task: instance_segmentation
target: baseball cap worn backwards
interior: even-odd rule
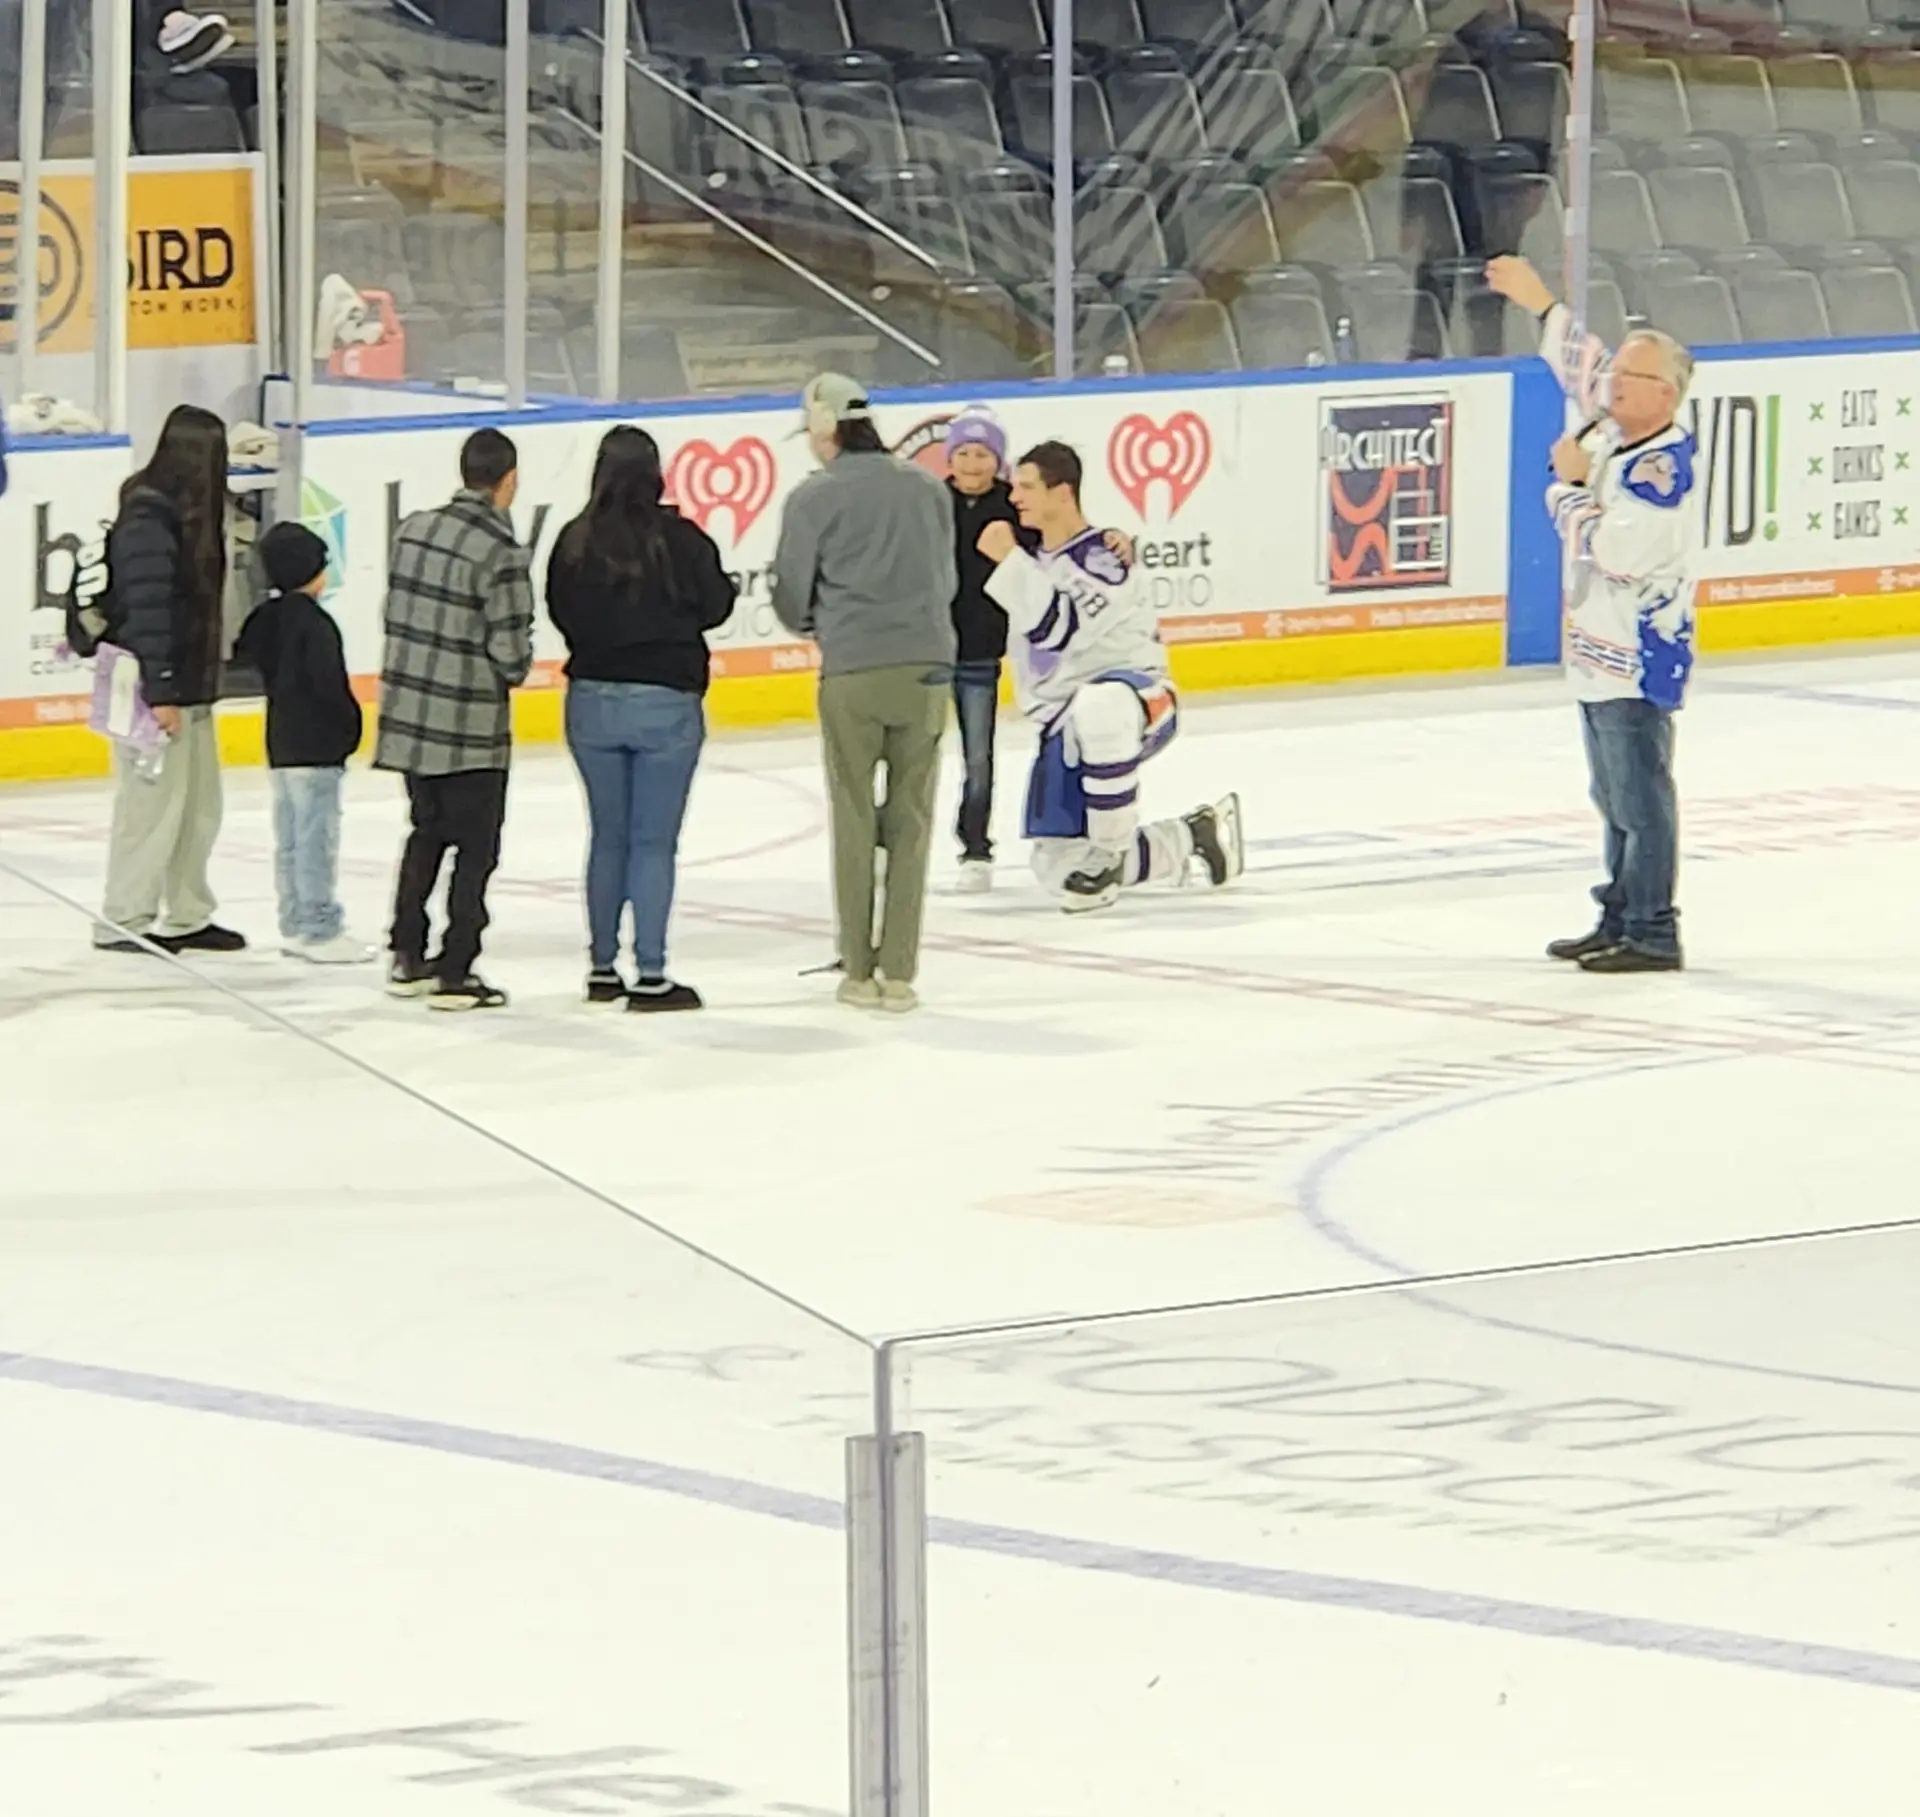
[[[842,423],[870,419],[872,413],[865,385],[843,374],[827,372],[818,375],[808,383],[801,395],[805,419],[800,432],[814,431],[825,435]]]

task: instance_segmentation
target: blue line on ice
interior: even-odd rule
[[[1253,1566],[960,1520],[935,1519],[930,1538],[940,1546],[1128,1578],[1293,1603],[1552,1639],[1920,1694],[1920,1660],[1740,1632],[1385,1582]],[[547,1440],[84,1363],[0,1352],[0,1380],[378,1442],[638,1488],[822,1529],[842,1526],[842,1507],[830,1498],[739,1478]]]

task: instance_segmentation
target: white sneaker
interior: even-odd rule
[[[859,979],[846,977],[836,991],[837,1000],[843,1005],[864,1010],[876,1010],[882,1007],[883,999],[882,987],[878,981],[872,978]]]
[[[990,892],[993,886],[994,868],[992,861],[973,858],[963,858],[960,865],[957,886],[958,893],[970,894]]]
[[[377,955],[375,949],[343,933],[330,939],[321,941],[300,941],[283,947],[283,952],[313,964],[328,965],[358,964],[371,962]]]
[[[910,1013],[919,1007],[919,998],[912,985],[906,982],[888,979],[882,982],[879,1008],[886,1012],[896,1014]]]

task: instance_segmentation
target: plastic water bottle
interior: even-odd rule
[[[133,760],[133,771],[142,781],[151,784],[157,782],[163,773],[168,741],[163,737],[158,743],[139,749]]]
[[[1353,363],[1357,358],[1352,319],[1343,313],[1337,317],[1334,326],[1335,360],[1341,364]]]

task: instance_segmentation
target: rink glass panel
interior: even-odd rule
[[[90,207],[98,136],[94,106],[94,50],[91,6],[70,0],[48,0],[44,42],[46,88],[39,150],[43,161],[59,161],[58,175],[43,172],[36,252],[32,260],[23,259],[20,190],[24,152],[21,84],[25,34],[24,5],[0,3],[0,399],[12,404],[28,389],[61,397],[92,413],[100,408],[87,314],[85,274],[95,258]],[[24,382],[13,310],[22,271],[36,269],[40,288],[39,355],[28,383]]]
[[[429,1042],[381,1076],[329,1043],[367,1041],[277,962],[226,960],[220,983],[158,958],[89,956],[87,917],[10,873],[0,873],[0,1009],[35,1057],[7,1074],[0,1442],[10,1460],[0,1546],[15,1568],[0,1638],[10,1785],[25,1802],[111,1807],[126,1784],[154,1817],[250,1807],[388,1809],[427,1782],[433,1807],[786,1812],[845,1809],[844,1441],[871,1407],[867,1347],[649,1229],[626,1210],[513,1151],[511,1105],[425,1101],[406,1085],[443,1045],[445,1017],[401,1021]],[[77,1717],[117,1698],[182,1716],[173,1722]],[[630,1138],[658,1142],[667,1108],[637,1099]],[[91,889],[84,853],[44,879],[69,897]]]
[[[925,1434],[929,1462],[932,1781],[937,1808],[977,1813],[1025,1807],[1068,1817],[1296,1805],[1489,1813],[1646,1811],[1672,1817],[1721,1799],[1765,1811],[1828,1801],[1868,1808],[1880,1775],[1914,1761],[1920,1650],[1909,1616],[1920,1593],[1913,1232],[1898,1231],[1244,1306],[910,1341],[892,1351],[897,1422]]]

